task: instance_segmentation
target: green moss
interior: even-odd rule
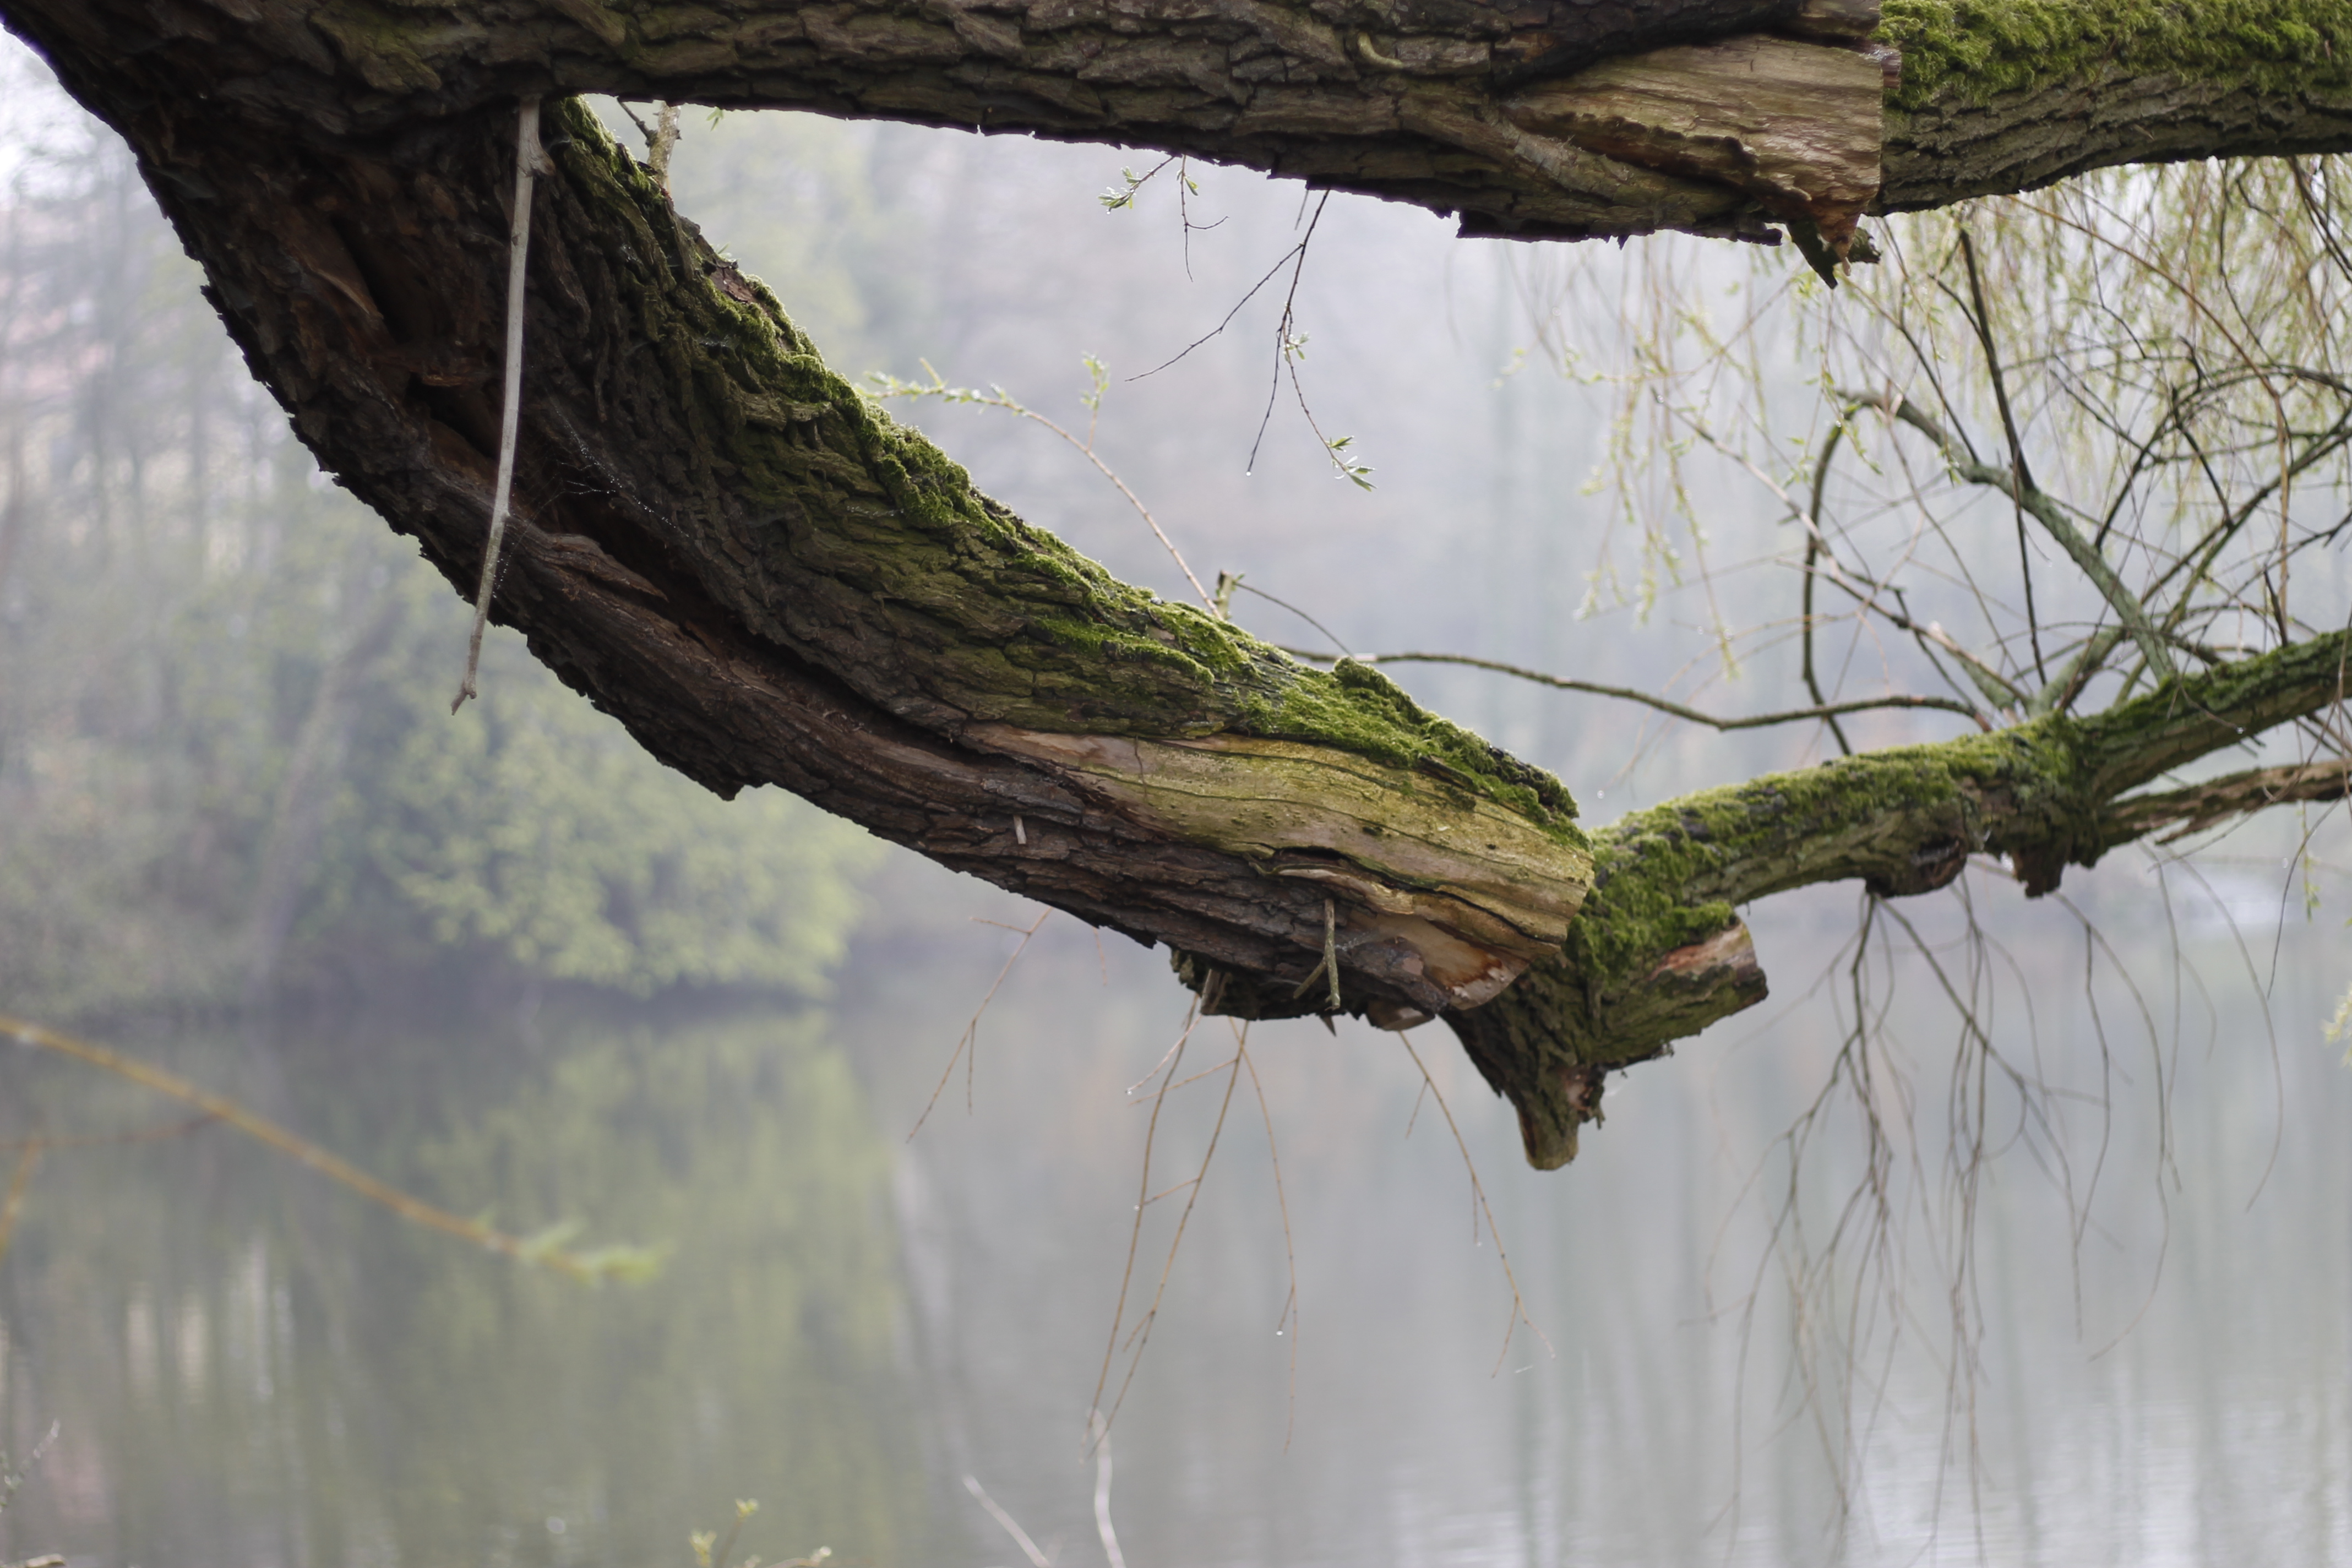
[[[1625,817],[1595,834],[1595,885],[1570,934],[1569,956],[1597,995],[1622,994],[1666,953],[1724,930],[1739,904],[1802,885],[1849,878],[1895,884],[1912,872],[1911,852],[1939,827],[1969,851],[1990,847],[1987,800],[2000,800],[2000,821],[2050,856],[2096,858],[2098,838],[2092,784],[2097,742],[2071,719],[2053,717],[2011,730],[1864,754],[1694,794]]]
[[[977,490],[965,468],[825,366],[763,285],[725,268],[647,177],[578,104],[547,110],[575,194],[625,218],[635,266],[614,269],[667,379],[685,392],[670,404],[684,461],[701,469],[709,515],[679,520],[698,548],[724,558],[703,574],[751,626],[790,645],[797,639],[772,601],[783,593],[825,595],[834,620],[868,627],[867,644],[922,650],[879,665],[870,698],[1047,731],[1174,738],[1223,732],[1330,746],[1404,770],[1401,789],[1454,789],[1504,804],[1567,844],[1582,845],[1572,801],[1558,781],[1422,709],[1381,673],[1350,662],[1330,672],[1306,668],[1213,615],[1120,582],[1102,566]],[[747,527],[729,502],[748,502],[761,520]]]
[[[2285,91],[2345,82],[2352,72],[2352,0],[1886,0],[1877,37],[1903,52],[1902,79],[1889,107],[1913,110],[1953,96],[1974,101],[2048,83],[2079,80],[2103,67],[2129,74],[2160,74]]]

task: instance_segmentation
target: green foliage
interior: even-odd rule
[[[853,879],[880,849],[857,830],[772,788],[726,803],[651,761],[617,724],[567,690],[509,634],[496,661],[486,659],[485,700],[451,718],[443,700],[452,600],[436,578],[417,584],[419,619],[439,633],[415,639],[411,666],[385,689],[373,749],[344,785],[310,929],[323,936],[388,891],[442,946],[489,950],[549,978],[590,982],[642,994],[682,982],[814,989],[839,957],[856,910]]]

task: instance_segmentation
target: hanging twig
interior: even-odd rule
[[[521,383],[528,253],[535,176],[553,172],[541,149],[538,134],[540,101],[536,97],[523,100],[519,111],[514,207],[511,220],[500,444],[489,526],[468,642],[465,673],[450,710],[454,715],[467,699],[478,696],[477,680],[479,655],[496,582],[497,565],[509,510],[518,436]]]
[[[925,1123],[950,1077],[958,1058],[965,1059],[967,1067],[967,1111],[971,1110],[973,1069],[976,1062],[976,1036],[979,1024],[1001,985],[1024,953],[1031,939],[1053,911],[1049,909],[1042,911],[1028,928],[1003,928],[1015,931],[1021,938],[969,1020],[924,1110],[907,1136],[910,1142]]]
[[[1478,1210],[1484,1216],[1486,1230],[1496,1240],[1498,1260],[1501,1264],[1511,1296],[1511,1314],[1507,1322],[1507,1332],[1494,1369],[1498,1373],[1518,1324],[1523,1322],[1549,1352],[1552,1346],[1528,1313],[1468,1147],[1442,1093],[1411,1042],[1409,1031],[1398,1031],[1398,1037],[1423,1079],[1423,1086],[1437,1103],[1463,1157]]]
[[[990,1496],[975,1476],[967,1474],[963,1479],[963,1484],[995,1521],[1010,1534],[1034,1568],[1052,1568],[1052,1562],[1012,1517]]]
[[[1108,1426],[1097,1410],[1089,1414],[1089,1433],[1096,1450],[1097,1474],[1093,1502],[1097,1530],[1109,1568],[1125,1568],[1123,1554],[1118,1544],[1110,1514],[1109,1502],[1113,1467]]]
[[[2029,645],[2033,655],[2037,677],[2047,686],[2049,677],[2043,663],[2024,516],[2026,493],[2034,491],[2016,426],[1981,285],[1973,245],[1969,231],[1963,226],[1958,238],[1975,309],[1968,315],[1984,351],[1988,372],[2011,455],[2013,484],[2011,489],[2020,555]]]

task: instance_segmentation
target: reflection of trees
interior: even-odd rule
[[[71,1488],[45,1490],[1,1550],[33,1547],[60,1528],[72,1546],[142,1561],[179,1553],[255,1559],[252,1531],[290,1531],[284,1554],[309,1562],[386,1552],[403,1563],[682,1559],[687,1529],[738,1496],[763,1501],[743,1544],[776,1557],[830,1543],[842,1554],[896,1560],[923,1544],[924,1494],[895,1372],[901,1311],[882,1147],[845,1059],[825,1043],[823,1020],[743,1015],[675,1025],[543,1023],[534,1060],[426,1025],[366,1026],[331,1047],[301,1043],[274,1052],[304,1121],[367,1164],[448,1204],[532,1229],[571,1217],[669,1244],[668,1268],[651,1286],[589,1290],[471,1253],[369,1213],[250,1150],[205,1140],[51,1158],[11,1258],[0,1306],[14,1340],[12,1417],[64,1420],[58,1463],[90,1478],[81,1518]],[[62,1125],[152,1120],[152,1110],[103,1080],[19,1070],[7,1100]],[[237,1052],[199,1042],[182,1066],[234,1081]]]

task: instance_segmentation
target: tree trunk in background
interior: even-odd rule
[[[2277,789],[2112,804],[2165,770],[2336,698],[2343,639],[2324,639],[2180,683],[2115,712],[1867,756],[1671,803],[1590,837],[1558,782],[1423,710],[1373,668],[1307,669],[1213,615],[1132,589],[973,489],[962,470],[827,370],[769,291],[719,258],[579,104],[555,100],[545,116],[553,167],[536,195],[516,503],[493,613],[660,759],[721,793],[773,782],[950,867],[1171,950],[1211,1011],[1276,1017],[1340,1005],[1392,1027],[1443,1015],[1519,1112],[1531,1161],[1564,1163],[1609,1072],[1763,996],[1737,905],[1809,882],[1859,877],[1890,897],[1943,885],[1979,850],[2011,855],[2033,891],[2119,840],[2202,811],[2253,809]],[[79,100],[127,137],[239,345],[321,463],[468,593],[479,573],[494,464],[517,96],[593,89],[1157,142],[1463,213],[1465,227],[1611,233],[1665,226],[1759,237],[1773,216],[1840,244],[1860,209],[2116,161],[2130,145],[2191,156],[2184,141],[2134,142],[2131,106],[2187,99],[2091,93],[2097,126],[2060,149],[2000,104],[2047,104],[2050,89],[2000,77],[1980,102],[1957,77],[1888,100],[1887,191],[1865,176],[1885,72],[1863,18],[1758,4],[1405,11],[1346,19],[1258,3],[1114,14],[744,5],[667,36],[664,16],[573,0],[381,11],[360,0],[0,0]],[[1664,131],[1729,58],[1867,100],[1870,114],[1782,127],[1720,169]],[[2333,75],[2299,86],[2247,66],[2232,87],[2187,92],[2215,151],[2326,143]],[[1930,181],[1904,135],[1931,122],[1955,150]],[[1944,59],[1918,12],[1907,26],[1914,65]],[[1768,25],[1841,43],[1760,36],[1688,41]],[[2339,776],[2281,784],[2318,799]]]

